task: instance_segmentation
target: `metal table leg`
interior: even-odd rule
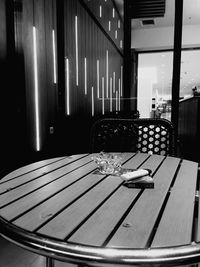
[[[50,258],[51,257],[46,257],[46,267],[54,267],[54,259]]]

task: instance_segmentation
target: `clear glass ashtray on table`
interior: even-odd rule
[[[118,153],[114,153],[100,152],[100,153],[93,156],[92,158],[97,165],[98,167],[98,171],[102,174],[117,174],[120,172],[122,163],[122,158],[123,160],[122,154]]]

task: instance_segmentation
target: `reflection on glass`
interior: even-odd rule
[[[199,47],[200,41],[200,1],[196,0],[183,0],[183,15],[182,38],[182,44],[181,63],[180,86],[180,98],[187,98],[200,93],[200,75],[199,71],[200,67],[200,51]]]
[[[182,51],[181,56],[181,66],[180,85],[180,97],[181,99],[191,97],[191,96],[199,94],[200,90],[200,76],[199,72],[200,66],[200,50],[185,50],[187,51]]]
[[[141,117],[164,118],[171,120],[171,114],[172,80],[173,54],[172,52],[156,52],[150,53],[139,54],[138,63],[138,109]]]

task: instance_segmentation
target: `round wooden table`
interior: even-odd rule
[[[155,188],[142,189],[138,188],[127,188],[120,177],[95,173],[96,165],[91,158],[93,154],[82,154],[44,160],[20,168],[4,177],[0,181],[0,234],[5,238],[29,250],[47,257],[47,266],[53,266],[53,259],[74,263],[92,266],[131,266],[135,265],[152,266],[168,266],[192,263],[200,261],[200,247],[199,213],[198,194],[199,188],[198,175],[198,163],[174,157],[168,157],[138,153],[123,153],[123,168],[146,168],[151,169]]]

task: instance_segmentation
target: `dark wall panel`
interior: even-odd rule
[[[56,122],[57,104],[57,68],[56,64],[57,60],[57,55],[56,51],[57,49],[56,42],[57,38],[57,34],[56,27],[57,29],[56,19],[55,15],[56,5],[55,1],[51,0],[46,0],[44,9],[45,8],[44,12],[45,16],[45,32],[46,40],[45,44],[46,58],[46,83],[45,87],[47,88],[46,92],[47,106],[47,115],[48,113],[47,122],[47,126],[48,124],[47,130],[50,127],[55,127],[54,126]],[[52,55],[54,51],[55,55]],[[54,60],[55,58],[55,62],[54,64]]]
[[[18,84],[23,90],[15,92],[15,96],[23,98],[25,107],[23,124],[26,129],[27,150],[37,154],[41,152],[48,152],[52,149],[61,147],[64,142],[69,147],[70,140],[81,126],[83,136],[88,135],[90,123],[98,116],[105,115],[123,108],[123,93],[119,87],[123,65],[123,50],[120,46],[120,42],[123,32],[118,26],[119,17],[117,12],[113,15],[114,6],[112,1],[54,0],[0,0],[0,19],[1,23],[0,50],[1,63],[9,57],[13,63],[12,55],[16,55],[15,46],[20,54],[21,65],[20,70],[21,79]],[[12,31],[8,31],[7,12],[14,21],[9,26]],[[13,78],[15,73],[10,72]],[[102,14],[100,17],[100,5]],[[119,33],[115,35],[116,29]],[[7,41],[9,37],[9,47]],[[15,102],[15,97],[11,100]]]
[[[4,156],[0,173],[16,167],[16,161],[23,162],[23,158],[26,147],[26,118],[25,99],[24,76],[24,65],[23,61],[21,27],[22,23],[21,12],[21,5],[20,1],[2,0],[0,2],[0,62],[1,84],[1,102],[0,106],[1,112],[1,151]]]
[[[69,96],[66,100],[66,109],[70,112],[66,112],[67,117],[83,113],[89,117],[99,115],[103,115],[112,111],[118,111],[123,105],[119,102],[123,95],[119,86],[122,77],[121,72],[123,64],[123,58],[115,44],[102,27],[106,27],[103,22],[103,17],[101,25],[91,16],[91,12],[82,3],[82,1],[65,1],[65,11],[64,15],[65,19],[65,24],[64,28],[65,36],[65,58],[68,59],[70,76],[66,72],[65,79],[69,79],[68,84],[66,81],[65,85],[70,84],[69,88],[65,88],[66,92],[65,96]],[[109,1],[102,5],[102,12],[105,12],[104,19],[107,23],[109,19],[116,22],[116,26],[118,20],[113,18],[112,15],[113,6],[109,6],[110,1]],[[96,19],[99,15],[99,6],[98,2],[90,1],[93,12],[96,12]],[[76,83],[76,76],[78,70],[78,86]],[[75,18],[77,18],[77,30],[75,24]],[[77,44],[76,41],[76,33],[77,35]]]
[[[30,147],[34,150],[42,150],[49,135],[49,127],[54,125],[55,121],[56,103],[57,96],[56,89],[56,85],[54,82],[53,41],[52,37],[53,33],[52,31],[56,28],[54,14],[54,0],[46,1],[48,0],[29,0],[23,2],[23,35],[24,37],[23,42],[25,65],[26,94],[27,106],[27,121],[30,144]],[[36,104],[38,107],[38,124],[39,130],[37,135],[37,125]],[[35,56],[34,43],[34,28],[35,26],[36,50],[36,54]],[[36,58],[37,71],[34,66],[35,60]],[[38,95],[36,95],[36,86],[39,87],[37,91]],[[37,74],[37,80],[35,79]],[[36,146],[38,141],[38,147]],[[55,35],[56,37],[56,30]]]
[[[6,9],[5,0],[0,0],[0,34],[1,32],[0,37],[0,59],[2,63],[2,60],[5,60],[6,54],[6,40],[7,42],[6,35]]]
[[[120,51],[123,52],[123,22],[112,0],[102,1],[100,0],[96,1],[80,0],[80,2],[83,2],[88,8],[90,10],[92,14],[104,30],[106,33],[112,40]]]
[[[123,100],[119,101],[119,83],[121,76],[121,70],[123,66],[123,50],[120,46],[123,31],[117,28],[119,19],[117,11],[113,19],[113,2],[109,0],[105,1],[61,0],[0,0],[0,67],[3,81],[1,100],[1,114],[5,114],[2,120],[2,126],[4,130],[1,137],[3,141],[2,152],[9,156],[5,160],[5,164],[10,168],[43,158],[50,157],[52,152],[60,155],[60,153],[69,154],[83,151],[88,149],[89,135],[91,124],[98,116],[106,115],[111,112],[115,113],[123,109]],[[100,18],[100,7],[101,6],[102,15]],[[124,94],[120,92],[121,100]],[[71,150],[72,139],[74,144]],[[119,33],[115,35],[116,29]]]

